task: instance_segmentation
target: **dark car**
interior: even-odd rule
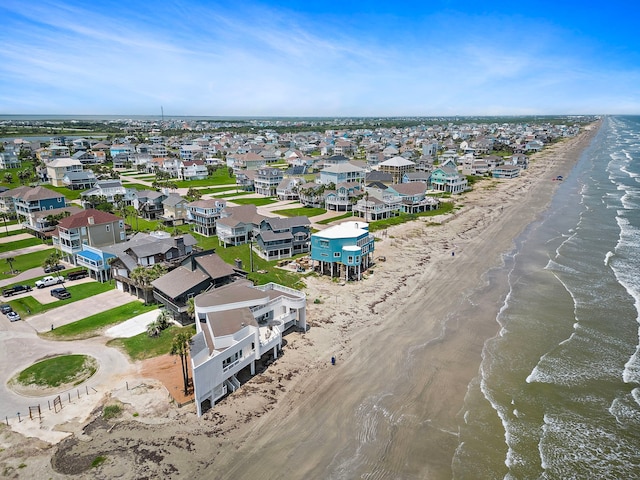
[[[50,273],[63,270],[66,268],[65,266],[60,264],[55,264],[57,265],[49,266],[45,267],[44,270],[45,273]]]
[[[1,306],[0,304],[0,311],[2,314],[6,314],[12,311],[12,307],[10,305],[6,304],[2,304]]]
[[[55,288],[50,291],[51,296],[53,296],[59,299],[65,299],[70,298],[71,295],[66,288],[62,287],[60,288]]]

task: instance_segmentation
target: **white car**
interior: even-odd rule
[[[6,313],[7,318],[12,322],[16,321],[21,320],[21,318],[17,312],[13,311]]]

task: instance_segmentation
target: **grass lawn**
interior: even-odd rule
[[[327,224],[341,220],[354,218],[354,216],[352,212],[348,212],[344,214],[334,217],[329,218],[322,220],[317,221],[316,223],[321,224]],[[355,217],[356,220],[360,217]]]
[[[170,353],[172,343],[175,336],[181,332],[187,332],[193,335],[195,334],[195,326],[182,327],[172,326],[160,332],[162,333],[156,337],[149,337],[146,332],[140,334],[133,337],[113,339],[106,344],[110,346],[122,349],[133,360],[142,360]]]
[[[29,269],[42,266],[46,258],[54,252],[54,248],[44,250],[35,252],[14,257],[13,266],[13,271],[23,272]],[[13,277],[14,275],[9,274],[9,266],[5,259],[2,259],[0,264],[3,270],[0,274],[0,279],[5,279]]]
[[[42,337],[54,340],[73,340],[87,338],[96,336],[105,328],[117,324],[141,314],[159,308],[155,305],[145,305],[137,300],[109,310],[90,316],[78,321],[65,325],[59,327],[53,330],[41,334]]]
[[[297,208],[287,209],[272,211],[275,213],[286,217],[303,216],[311,217],[321,215],[327,212],[326,209],[321,208],[307,207],[301,207]]]
[[[254,192],[241,192],[243,191],[236,193],[231,193],[215,195],[215,198],[222,198],[239,197],[244,195],[248,195]]]
[[[235,182],[234,178],[230,176],[227,168],[219,168],[211,175],[205,179],[199,180],[184,181],[180,181],[176,182],[179,188],[185,188],[203,186],[209,186],[231,184],[235,189]]]
[[[80,199],[81,193],[85,190],[72,190],[68,188],[64,187],[58,187],[48,184],[46,185],[42,185],[46,188],[61,194],[65,196],[67,200],[75,200]]]
[[[271,198],[240,198],[242,199],[229,200],[234,203],[240,205],[253,204],[257,206],[262,206],[274,203],[278,201]]]
[[[253,272],[250,272],[251,268],[251,257],[249,251],[249,244],[230,247],[217,247],[216,252],[225,262],[234,265],[236,257],[242,261],[244,270],[249,272],[248,278],[253,281],[258,285],[272,282],[293,288],[302,288],[300,275],[295,273],[277,268],[276,267],[278,261],[266,261],[253,252]],[[260,273],[257,271],[263,271],[267,273]]]
[[[125,181],[121,182],[124,187],[128,188],[132,188],[137,190],[139,191],[152,189],[150,188],[152,187],[138,183],[128,182],[123,182]]]
[[[51,303],[43,304],[30,295],[14,300],[8,302],[17,313],[23,318],[40,313],[45,312],[51,309],[105,292],[114,288],[112,284],[106,283],[94,282],[90,282],[72,286],[70,282],[63,284],[72,295],[69,299],[55,301]]]
[[[453,202],[443,202],[438,209],[417,214],[405,214],[403,213],[395,217],[383,220],[375,221],[369,223],[369,231],[372,232],[382,230],[394,225],[398,225],[404,223],[423,217],[427,217],[439,215],[451,212],[453,210],[454,206]]]
[[[42,240],[35,237],[25,239],[1,244],[0,245],[1,251],[7,252],[17,250],[28,247],[37,245],[41,245],[44,243]]]
[[[16,378],[17,382],[23,385],[31,385],[33,384],[45,387],[55,387],[71,383],[77,385],[89,378],[97,371],[97,362],[94,358],[87,355],[62,355],[38,362],[19,373]]]
[[[214,194],[222,192],[227,192],[231,190],[235,191],[236,189],[236,185],[234,184],[235,185],[230,185],[221,187],[207,188],[198,188],[198,191],[203,194]],[[240,189],[238,194],[242,194],[243,193],[242,189],[241,191]],[[245,193],[250,193],[248,192],[244,192]]]

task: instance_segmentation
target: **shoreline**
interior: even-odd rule
[[[125,413],[140,412],[139,418],[124,417],[114,428],[93,415],[83,433],[41,453],[63,471],[73,457],[91,459],[102,455],[108,459],[99,467],[75,478],[138,477],[142,474],[174,477],[188,475],[218,478],[249,478],[250,474],[268,478],[324,478],[335,476],[354,478],[369,471],[394,477],[451,478],[451,460],[458,444],[457,429],[469,383],[477,377],[484,343],[500,331],[496,317],[507,291],[504,256],[513,251],[515,239],[547,210],[559,182],[550,180],[558,175],[567,176],[601,125],[597,122],[589,129],[531,156],[530,167],[514,180],[481,180],[472,191],[455,199],[462,206],[452,214],[418,220],[389,228],[385,237],[376,244],[375,257],[386,256],[386,262],[379,262],[367,279],[342,286],[326,277],[306,279],[308,332],[287,334],[281,358],[198,419],[189,407],[144,413],[145,402],[157,408],[147,395],[161,395],[162,389],[151,385],[143,393],[112,392],[111,397],[124,403]],[[66,478],[43,461],[40,472],[52,478]],[[141,448],[158,451],[154,458],[140,457]],[[337,366],[331,366],[330,357],[336,356]]]

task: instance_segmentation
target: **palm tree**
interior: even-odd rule
[[[13,179],[13,175],[10,173],[5,173],[4,176],[4,182],[8,183],[12,183]]]
[[[9,215],[6,213],[2,212],[1,214],[0,212],[0,219],[1,217],[4,223],[6,234],[6,236],[9,236],[9,233],[7,223],[8,218],[9,220]]]
[[[182,370],[184,385],[184,394],[188,395],[189,378],[188,369],[187,357],[189,353],[191,341],[191,337],[189,333],[185,332],[180,332],[174,337],[170,353],[172,355],[180,355]]]
[[[194,319],[195,315],[195,297],[190,297],[187,302],[187,312],[186,312],[190,318]]]
[[[13,274],[13,263],[15,260],[15,258],[13,257],[6,257],[5,260],[9,265],[10,267],[10,273]]]

